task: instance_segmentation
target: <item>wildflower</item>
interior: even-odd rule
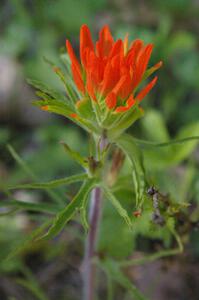
[[[144,45],[143,41],[139,39],[135,40],[129,45],[128,36],[123,41],[119,39],[115,42],[107,25],[102,28],[100,32],[98,41],[94,44],[90,31],[87,25],[82,25],[80,32],[80,62],[79,62],[69,41],[66,41],[66,46],[71,62],[71,68],[73,79],[78,90],[84,99],[88,98],[97,109],[100,116],[107,116],[119,114],[123,114],[131,110],[135,106],[139,107],[139,104],[142,100],[149,92],[157,82],[157,76],[152,79],[149,83],[138,92],[136,91],[144,79],[145,79],[163,65],[161,61],[151,68],[147,69],[153,48],[153,44]]]
[[[100,135],[105,131],[108,138],[117,137],[143,115],[144,111],[140,106],[140,103],[157,82],[157,75],[147,84],[143,87],[142,82],[163,65],[161,61],[148,69],[149,62],[153,48],[153,44],[144,45],[143,41],[138,39],[129,44],[128,35],[123,39],[114,40],[107,25],[102,28],[99,34],[99,38],[94,45],[90,31],[86,24],[81,26],[80,33],[80,61],[76,56],[70,42],[67,39],[66,44],[67,51],[70,58],[72,77],[75,85],[68,80],[60,68],[49,62],[52,67],[54,72],[59,76],[66,89],[67,95],[63,95],[35,81],[30,82],[38,89],[37,94],[41,99],[35,103],[44,111],[53,112],[69,118],[87,131]]]

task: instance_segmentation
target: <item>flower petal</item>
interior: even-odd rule
[[[91,74],[87,74],[87,78],[86,87],[88,93],[90,97],[90,98],[96,102],[97,102],[97,101],[94,90],[93,83],[91,76]]]
[[[113,38],[110,32],[108,25],[105,25],[101,30],[99,34],[99,40],[96,44],[96,50],[99,57],[108,56],[113,46],[114,42]]]
[[[70,57],[71,63],[75,65],[76,69],[76,71],[78,71],[81,75],[81,68],[77,58],[72,47],[71,42],[70,44],[69,40],[66,40],[66,46],[69,57]]]
[[[146,69],[152,52],[153,46],[153,44],[149,44],[143,48],[139,53],[136,61],[135,70],[133,77],[134,81],[133,82],[133,86],[134,88],[138,86],[138,85],[142,79],[144,73]]]
[[[79,72],[79,71],[76,65],[72,63],[72,64],[71,68],[74,81],[77,87],[80,92],[85,93],[85,88],[84,83],[82,77],[82,76]]]
[[[115,108],[117,101],[116,94],[112,92],[108,94],[105,100],[106,104],[109,109],[111,109]]]
[[[85,24],[81,26],[80,33],[80,56],[83,67],[87,62],[86,58],[87,54],[87,50],[86,52],[85,50],[87,47],[89,51],[94,51],[94,47],[90,31],[87,25],[85,25]]]
[[[133,97],[131,94],[126,103],[126,106],[120,106],[116,108],[115,113],[119,113],[124,112],[130,109],[136,102],[136,101]]]
[[[110,59],[119,54],[122,54],[123,52],[123,43],[121,39],[120,39],[116,41],[113,46],[109,54],[109,57],[108,58]]]
[[[156,83],[158,78],[157,75],[153,80],[144,87],[138,94],[135,99],[140,102],[149,92],[153,87]]]

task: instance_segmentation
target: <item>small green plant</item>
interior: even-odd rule
[[[54,216],[49,218],[24,241],[20,246],[10,253],[10,258],[26,247],[30,241],[44,240],[51,239],[59,234],[74,216],[79,215],[86,234],[85,251],[82,269],[83,277],[83,300],[93,300],[96,296],[96,278],[97,268],[101,269],[107,276],[108,287],[107,292],[107,299],[114,299],[111,282],[115,282],[127,289],[134,299],[147,299],[141,293],[123,273],[123,267],[149,262],[158,258],[176,254],[183,251],[183,246],[176,229],[177,219],[183,216],[185,222],[190,222],[186,211],[187,203],[177,203],[167,195],[163,195],[152,182],[145,164],[152,156],[156,156],[157,165],[164,169],[166,163],[170,164],[177,163],[190,153],[196,145],[198,136],[189,137],[186,130],[171,142],[167,135],[166,142],[144,141],[124,132],[139,119],[145,115],[140,103],[157,82],[157,75],[143,87],[143,82],[162,66],[162,61],[148,68],[149,62],[153,47],[152,43],[145,46],[141,39],[136,40],[129,44],[128,37],[114,41],[107,25],[102,28],[95,46],[92,40],[89,28],[83,24],[80,33],[80,63],[77,58],[68,39],[66,45],[68,54],[63,54],[62,59],[67,66],[65,74],[59,67],[48,61],[64,85],[65,93],[61,93],[35,80],[28,81],[37,89],[36,95],[41,98],[33,103],[44,110],[66,117],[85,130],[89,135],[89,154],[84,157],[78,152],[73,150],[65,140],[60,142],[69,157],[82,167],[82,172],[71,176],[46,182],[37,182],[35,175],[20,158],[11,146],[7,148],[24,170],[35,181],[32,183],[10,186],[5,190],[10,201],[2,202],[4,206],[11,207],[11,214],[16,210],[25,209],[47,213]],[[157,237],[165,237],[167,248],[151,255],[136,259],[127,259],[133,250],[133,237],[140,233]],[[54,204],[24,202],[14,199],[10,191],[16,189],[41,189],[54,200]],[[77,193],[68,204],[64,197],[52,189],[62,186],[66,186],[78,182],[82,183]],[[163,127],[159,116],[154,111],[146,116],[145,127],[150,133],[152,124],[154,137]],[[173,237],[178,247],[169,250],[168,246]],[[198,122],[192,130],[197,132]],[[183,148],[186,141],[190,147]],[[40,291],[40,300],[45,298]]]

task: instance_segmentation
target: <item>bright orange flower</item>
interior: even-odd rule
[[[136,92],[141,82],[159,68],[161,67],[162,63],[161,61],[147,71],[147,69],[153,48],[153,44],[144,45],[143,41],[139,39],[132,42],[128,48],[128,36],[125,37],[123,42],[120,38],[115,42],[107,25],[102,28],[99,34],[99,39],[94,46],[89,28],[85,25],[82,25],[80,32],[80,56],[81,64],[78,60],[69,41],[66,41],[66,46],[71,62],[71,68],[74,81],[82,97],[90,97],[91,100],[114,113],[122,113],[129,110],[133,106],[144,98],[153,87],[157,81],[157,76],[149,83],[137,93]]]

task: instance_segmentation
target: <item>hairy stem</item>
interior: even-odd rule
[[[90,226],[88,234],[85,245],[85,253],[83,265],[83,300],[94,300],[95,296],[95,292],[96,270],[96,266],[93,261],[95,254],[100,220],[102,207],[102,193],[101,188],[97,187],[92,191],[89,212],[89,224]],[[106,139],[103,135],[100,141],[99,148],[101,153],[106,146]]]
[[[95,253],[97,238],[98,228],[101,212],[102,199],[101,198],[101,189],[97,187],[92,192],[91,202],[90,207],[90,227],[87,238],[85,248],[84,267],[83,271],[84,295],[84,300],[93,300],[95,291],[96,266],[93,261],[94,255],[95,257]]]

